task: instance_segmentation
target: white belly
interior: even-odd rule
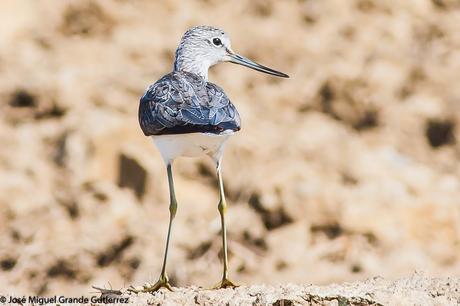
[[[208,133],[191,133],[189,134],[157,135],[151,137],[158,148],[162,156],[166,163],[172,162],[175,158],[180,156],[191,157],[195,157],[204,155],[208,155],[217,162],[221,159],[225,143],[233,133],[228,133],[219,135]]]

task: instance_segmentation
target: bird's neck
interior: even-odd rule
[[[174,66],[174,71],[183,71],[192,73],[198,75],[207,81],[208,79],[208,70],[212,64],[207,61],[202,59],[198,56],[192,57],[177,51]]]

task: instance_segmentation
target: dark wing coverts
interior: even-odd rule
[[[164,76],[158,81],[149,87],[140,100],[139,113],[139,122],[142,130],[146,136],[155,135],[192,133],[196,132],[211,133],[219,134],[226,130],[238,131],[240,128],[240,118],[236,109],[219,86],[208,82],[196,75],[191,73],[180,71],[176,71]]]

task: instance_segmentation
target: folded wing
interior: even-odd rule
[[[240,118],[236,109],[220,87],[212,83],[207,82],[199,76],[187,72],[177,71],[166,75],[158,81],[149,87],[140,100],[139,111],[139,121],[142,131],[146,136],[155,135],[174,134],[193,133],[197,132],[221,134],[225,131],[238,131],[240,128]]]

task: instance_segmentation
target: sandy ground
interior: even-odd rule
[[[418,273],[409,277],[391,281],[376,277],[371,279],[338,285],[336,284],[325,286],[303,285],[288,284],[272,286],[266,285],[256,285],[239,287],[235,289],[207,290],[202,288],[193,287],[185,288],[177,288],[174,292],[164,291],[156,292],[155,294],[145,293],[134,294],[127,291],[111,292],[104,291],[101,296],[114,301],[118,298],[128,298],[130,304],[135,305],[226,305],[230,306],[245,305],[263,306],[267,305],[280,306],[309,305],[325,305],[329,306],[344,305],[370,306],[395,305],[458,305],[460,301],[460,278],[430,278]]]
[[[80,294],[92,291],[91,286],[122,288],[158,279],[168,220],[168,198],[166,172],[158,152],[142,134],[137,122],[138,100],[147,86],[171,70],[174,51],[183,32],[192,25],[209,24],[224,28],[231,36],[233,49],[257,61],[292,75],[289,80],[278,79],[226,63],[210,70],[210,80],[223,87],[242,115],[242,131],[228,143],[223,169],[229,205],[228,222],[231,278],[242,284],[312,283],[317,285],[375,277],[400,278],[420,269],[432,277],[445,277],[460,274],[460,85],[460,31],[460,5],[454,0],[374,1],[370,0],[240,1],[89,1],[13,0],[0,2],[0,287],[3,292],[22,294]],[[211,286],[219,281],[221,270],[217,185],[212,164],[206,159],[181,159],[174,168],[179,205],[167,271],[175,286]]]

